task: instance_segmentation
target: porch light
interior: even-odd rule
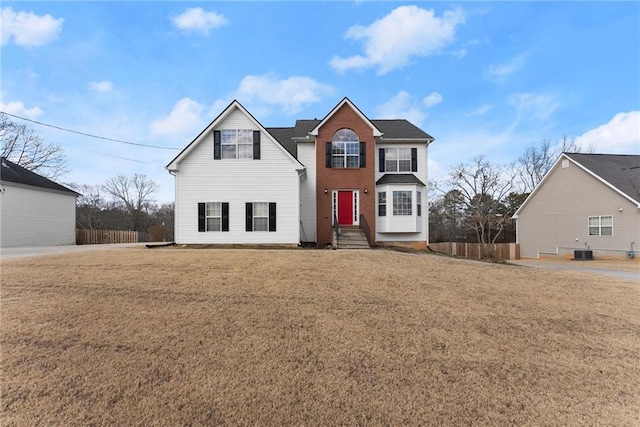
[[[325,195],[326,194],[328,193],[328,189],[325,188],[324,191]]]
[[[365,188],[364,191],[365,195],[366,194],[368,193],[368,189]]]

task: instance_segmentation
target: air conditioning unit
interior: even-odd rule
[[[591,250],[574,250],[574,260],[593,260],[593,251]]]

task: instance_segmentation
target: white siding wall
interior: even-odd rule
[[[21,186],[3,182],[1,186],[5,189],[0,194],[0,247],[75,245],[75,219],[76,197],[72,194],[37,189],[37,187]]]
[[[561,168],[561,161],[556,166],[544,183],[527,203],[518,216],[518,242],[521,246],[521,257],[537,258],[540,251],[554,253],[560,248],[583,249],[586,241],[592,250],[613,250],[630,251],[631,241],[636,242],[636,250],[640,242],[640,209],[630,201],[571,162],[568,168]],[[613,216],[613,236],[588,236],[588,216]]]
[[[377,192],[386,191],[387,195],[387,199],[386,216],[376,216],[376,241],[382,242],[389,241],[427,241],[426,208],[426,192],[424,187],[411,185],[385,185],[376,187],[376,215],[378,215],[378,199]],[[412,215],[393,216],[393,191],[412,191]],[[418,190],[421,194],[421,216],[417,216],[417,207],[418,201],[416,195]]]
[[[428,218],[427,187],[408,185],[387,185],[376,188],[376,216],[378,213],[377,206],[377,192],[387,190],[387,217],[376,217],[376,240],[381,242],[390,241],[428,241]],[[375,156],[375,162],[376,172],[375,177],[376,183],[383,175],[399,173],[405,174],[413,172],[379,172],[379,148],[417,148],[418,171],[412,173],[427,186],[428,179],[428,169],[427,154],[428,146],[424,144],[381,143],[376,145]],[[400,191],[413,190],[413,216],[393,217],[393,190]],[[416,191],[421,191],[422,214],[419,218],[416,214],[417,210]]]
[[[304,233],[300,235],[302,240],[308,242],[316,242],[316,151],[315,142],[305,143],[298,143],[298,159],[306,168],[306,179],[301,181],[300,190],[300,208],[302,225]]]
[[[253,244],[267,243],[282,244],[289,243],[296,244],[300,242],[299,191],[300,180],[293,161],[263,132],[261,136],[261,159],[231,159],[213,160],[213,136],[211,132],[179,165],[179,170],[176,174],[176,242],[185,244],[228,243]],[[275,202],[277,206],[277,232],[245,232],[245,202]],[[198,206],[198,202],[229,202],[229,232],[198,232]],[[218,125],[217,129],[258,129],[240,110],[235,110],[223,122]]]

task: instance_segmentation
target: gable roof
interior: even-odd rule
[[[296,169],[302,170],[304,167],[282,144],[277,138],[273,135],[259,122],[236,100],[234,100],[197,136],[173,159],[169,162],[165,168],[171,171],[169,172],[178,170],[178,163],[184,159],[192,150],[200,144],[213,129],[236,109],[240,110],[259,129],[269,135],[274,142],[291,161],[296,165]]]
[[[640,155],[587,154],[581,153],[562,153],[547,173],[530,194],[512,217],[517,218],[521,210],[527,205],[529,201],[538,191],[548,178],[556,169],[558,164],[563,160],[567,160],[574,164],[610,188],[635,204],[640,208]]]
[[[57,191],[71,194],[78,197],[80,194],[68,188],[38,174],[27,169],[12,162],[6,158],[2,157],[1,159],[0,172],[0,181],[4,182],[8,182]]]
[[[381,141],[388,140],[404,140],[432,142],[434,139],[433,137],[405,119],[374,119],[370,121],[384,134],[380,138]],[[321,120],[315,119],[297,119],[294,128],[267,128],[278,141],[295,156],[297,157],[297,147],[295,142],[310,141],[314,141],[310,137],[312,130],[317,127]]]
[[[382,136],[382,132],[356,107],[356,106],[346,97],[336,105],[308,134],[316,136],[318,135],[319,128],[323,126],[339,109],[345,105],[347,105],[366,123],[371,127],[374,137]]]

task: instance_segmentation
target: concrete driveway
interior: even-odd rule
[[[626,279],[640,282],[640,263],[632,261],[597,261],[599,260],[589,261],[561,260],[545,260],[530,259],[526,260],[508,261],[513,264],[541,268],[546,268],[562,270],[577,271],[595,274]]]
[[[99,250],[110,250],[131,247],[139,247],[150,243],[135,243],[113,244],[78,245],[53,246],[39,247],[27,247],[5,248],[0,249],[0,260],[39,256],[46,255]]]

